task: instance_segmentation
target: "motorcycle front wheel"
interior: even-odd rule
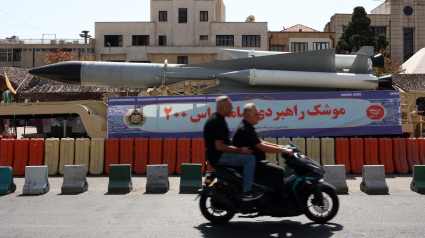
[[[317,223],[323,224],[329,221],[334,218],[338,211],[339,207],[339,200],[333,188],[326,187],[322,189],[323,202],[323,206],[318,205],[318,201],[319,202],[313,192],[308,196],[305,202],[305,215],[311,220]]]
[[[213,223],[225,223],[229,221],[236,214],[233,212],[218,208],[216,202],[210,197],[206,195],[202,195],[200,201],[200,209],[204,217],[208,220]]]

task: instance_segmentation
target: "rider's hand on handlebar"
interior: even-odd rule
[[[288,154],[291,158],[293,155],[293,150],[292,149],[288,149],[284,148],[284,152],[282,153]]]
[[[253,153],[253,150],[249,150],[251,149],[248,147],[241,147],[243,148],[239,148],[239,153],[244,154],[249,154]]]

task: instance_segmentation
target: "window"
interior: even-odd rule
[[[216,46],[234,46],[234,35],[217,35],[216,38]]]
[[[201,22],[208,21],[208,11],[200,11],[200,20]]]
[[[132,38],[132,45],[135,46],[149,46],[149,35],[133,35]]]
[[[273,51],[282,52],[283,52],[283,45],[274,45],[273,47]]]
[[[404,62],[405,62],[413,56],[414,52],[413,43],[414,43],[413,38],[414,40],[414,28],[404,28]]]
[[[12,62],[12,60],[13,50],[11,49],[0,49],[0,62]]]
[[[374,36],[380,36],[378,35],[382,34],[386,35],[386,27],[371,27],[371,28],[373,31]]]
[[[329,49],[329,42],[314,42],[313,45],[313,50],[318,50]]]
[[[292,42],[291,45],[291,52],[297,52],[308,51],[308,43],[304,42]]]
[[[159,11],[159,21],[167,21],[167,11]]]
[[[200,35],[200,40],[208,40],[208,35]]]
[[[159,44],[157,45],[162,46],[166,46],[167,45],[166,42],[166,36],[159,36]]]
[[[177,59],[178,63],[179,64],[188,64],[188,56],[178,56],[178,61]]]
[[[187,8],[179,8],[179,17],[178,22],[181,23],[187,23]]]
[[[151,61],[128,61],[131,63],[151,63]]]
[[[111,47],[122,47],[123,45],[123,36],[121,35],[105,35],[104,38],[104,47],[109,47],[108,44],[109,42]]]
[[[260,35],[243,35],[242,38],[242,46],[245,47],[260,47]]]

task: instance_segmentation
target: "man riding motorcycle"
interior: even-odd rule
[[[278,145],[266,142],[259,139],[255,130],[254,125],[258,124],[259,118],[259,114],[258,109],[255,104],[249,103],[244,106],[243,114],[244,118],[236,128],[233,135],[233,145],[236,147],[248,147],[254,151],[253,153],[257,161],[255,178],[272,178],[276,196],[278,202],[282,195],[282,191],[284,179],[284,170],[279,166],[272,164],[265,160],[265,153],[286,153],[292,156],[293,151],[289,149],[285,149]]]

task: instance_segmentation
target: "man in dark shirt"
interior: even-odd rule
[[[240,147],[238,148],[231,145],[229,138],[229,131],[228,126],[225,120],[226,116],[231,115],[233,109],[231,100],[226,96],[217,97],[216,103],[217,111],[210,116],[204,127],[204,137],[206,148],[206,153],[209,163],[220,165],[243,166],[243,201],[250,201],[260,198],[264,193],[261,192],[251,191],[255,173],[255,157],[252,153],[253,151],[246,147]]]
[[[240,124],[236,128],[233,135],[233,145],[237,147],[248,147],[254,151],[253,153],[257,160],[256,178],[274,178],[276,194],[277,194],[279,198],[282,194],[282,190],[284,178],[284,172],[283,168],[265,161],[265,153],[287,153],[292,155],[292,150],[288,150],[281,147],[281,146],[263,141],[260,141],[255,130],[253,126],[257,124],[259,119],[259,113],[257,108],[254,103],[249,103],[244,106],[244,118]]]

